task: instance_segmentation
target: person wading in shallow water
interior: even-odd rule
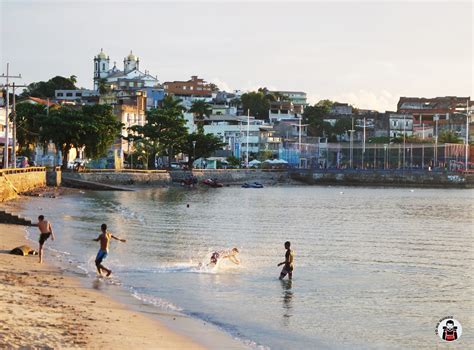
[[[278,266],[284,265],[279,278],[281,281],[288,273],[288,276],[290,280],[292,279],[293,265],[293,258],[294,254],[292,250],[290,248],[291,244],[290,241],[286,241],[284,246],[285,246],[286,251],[285,256],[285,261],[278,264]]]
[[[105,275],[108,276],[113,272],[109,269],[108,269],[102,265],[102,261],[108,256],[109,244],[111,239],[115,239],[124,243],[127,241],[124,239],[118,238],[108,231],[107,230],[107,225],[102,223],[101,228],[102,233],[95,239],[92,241],[100,241],[100,248],[97,255],[95,262],[97,269],[98,273],[102,276],[102,270],[108,273]]]
[[[38,216],[38,222],[37,226],[38,226],[40,232],[39,243],[39,263],[43,263],[43,246],[47,239],[51,236],[51,237],[54,242],[55,238],[51,223],[47,220],[45,220],[43,215]]]

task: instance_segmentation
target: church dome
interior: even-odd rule
[[[138,57],[132,53],[132,51],[129,52],[131,53],[127,56],[127,60],[132,61],[137,61]]]
[[[97,58],[102,59],[106,59],[107,57],[105,53],[104,53],[102,48],[100,52],[97,56]]]

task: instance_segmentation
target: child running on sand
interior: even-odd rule
[[[54,242],[55,238],[51,223],[47,220],[45,220],[43,215],[38,216],[38,222],[37,226],[38,226],[40,232],[39,243],[39,263],[41,264],[43,261],[43,246],[47,239],[51,236],[51,237]]]
[[[124,239],[118,238],[108,231],[107,230],[107,225],[102,223],[101,228],[102,233],[95,239],[92,241],[100,241],[100,248],[95,261],[98,273],[102,276],[102,270],[107,272],[106,276],[108,277],[113,272],[109,269],[108,269],[102,265],[102,261],[108,256],[109,245],[111,238],[125,243],[127,241]]]

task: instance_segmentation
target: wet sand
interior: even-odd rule
[[[7,254],[12,248],[26,244],[37,250],[37,245],[33,245],[25,240],[23,227],[0,224],[0,348],[109,348],[122,349],[126,348],[171,349],[238,348],[242,348],[239,343],[208,326],[202,333],[200,329],[189,330],[189,334],[202,334],[207,341],[201,344],[170,329],[161,322],[139,312],[133,311],[99,291],[83,287],[79,279],[68,275],[47,262],[42,264],[38,264],[38,256],[20,256]],[[170,314],[171,321],[177,323],[177,329],[195,328],[197,324]]]

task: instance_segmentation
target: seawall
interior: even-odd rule
[[[379,170],[375,171],[369,170],[363,170],[325,171],[306,169],[295,169],[290,172],[291,179],[304,183],[312,185],[336,185],[359,186],[370,186],[419,187],[444,188],[474,188],[474,174],[466,174],[450,172],[432,171],[434,172],[401,170]]]
[[[37,188],[46,186],[46,169],[41,167],[30,167],[32,168],[18,169],[6,169],[0,170],[0,202],[1,202],[16,198],[20,193],[32,190]]]
[[[232,169],[226,170],[220,169],[216,170],[210,169],[198,169],[190,171],[183,171],[179,170],[167,172],[169,171],[123,170],[119,171],[107,170],[95,170],[83,172],[66,172],[62,174],[63,184],[68,184],[68,179],[78,180],[83,181],[114,186],[124,186],[128,185],[141,186],[168,186],[173,183],[179,183],[183,180],[191,176],[195,176],[200,181],[210,178],[214,178],[223,183],[228,184],[241,184],[245,182],[252,182],[257,181],[266,184],[274,184],[280,182],[284,182],[289,179],[287,171],[248,169]]]
[[[116,171],[118,170],[95,170],[83,172],[63,172],[62,175],[63,182],[66,183],[68,179],[73,179],[93,183],[97,183],[114,186],[123,185],[148,186],[163,186],[170,185],[172,182],[169,172],[160,170],[152,170],[148,171],[144,170],[128,170]]]

